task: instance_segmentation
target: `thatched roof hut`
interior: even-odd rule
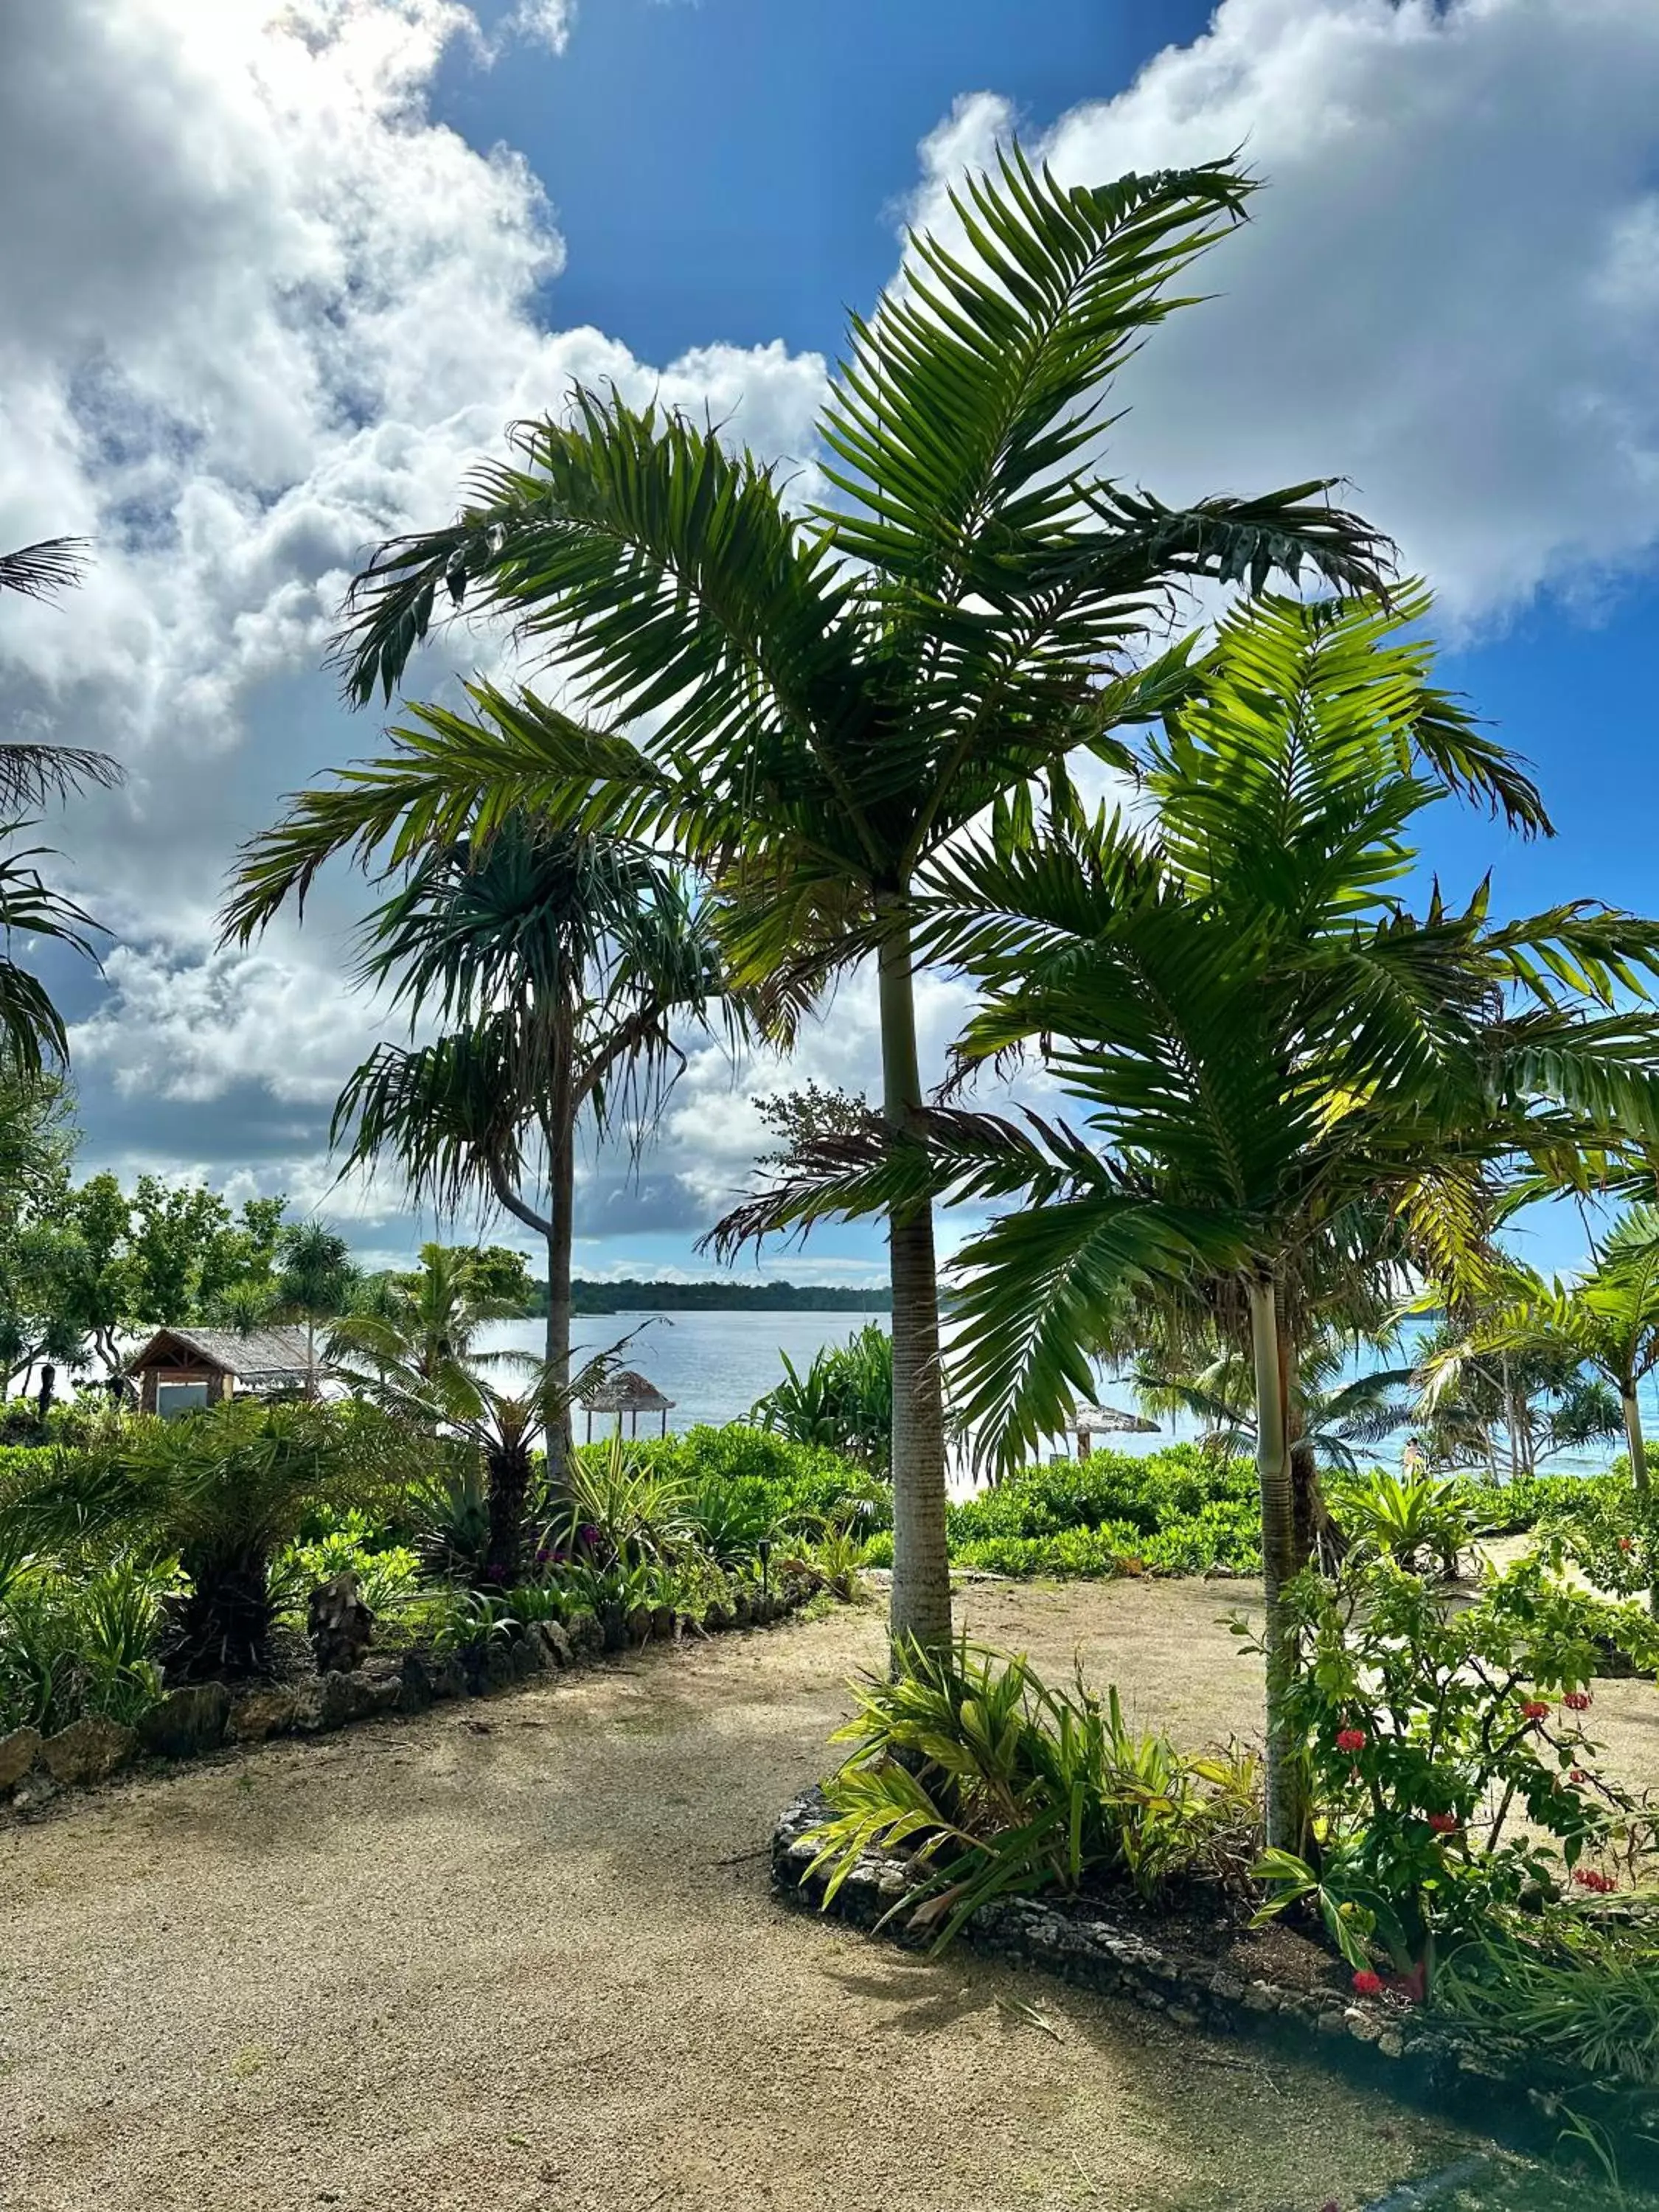
[[[138,1382],[143,1411],[171,1416],[220,1401],[243,1390],[262,1395],[305,1390],[313,1373],[305,1331],[299,1328],[265,1328],[244,1334],[233,1329],[169,1328],[160,1329],[126,1364],[126,1373]]]
[[[617,1435],[622,1435],[624,1417],[631,1417],[630,1434],[637,1437],[640,1413],[660,1414],[660,1434],[666,1435],[666,1414],[675,1405],[654,1384],[636,1370],[621,1370],[611,1372],[586,1392],[577,1401],[586,1415],[586,1440],[592,1441],[594,1413],[617,1413]]]

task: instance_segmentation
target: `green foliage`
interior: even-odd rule
[[[911,1651],[897,1676],[855,1683],[858,1716],[832,1739],[854,1747],[826,1789],[833,1814],[811,1833],[817,1850],[809,1874],[831,1869],[827,1903],[863,1851],[874,1847],[908,1851],[925,1881],[903,1904],[914,1928],[937,1930],[936,1947],[945,1945],[979,1905],[999,1896],[1117,1884],[1150,1899],[1181,1879],[1236,1880],[1252,1851],[1257,1818],[1254,1771],[1238,1757],[1186,1759],[1164,1737],[1130,1730],[1114,1689],[1103,1704],[1078,1679],[1070,1691],[1049,1687],[1027,1661],[960,1641],[945,1652]]]
[[[0,1511],[0,1536],[10,1532],[42,1551],[66,1553],[85,1545],[123,1544],[154,1559],[177,1557],[190,1586],[177,1608],[169,1667],[185,1675],[255,1672],[263,1662],[273,1615],[268,1574],[272,1556],[296,1537],[307,1513],[320,1506],[386,1501],[404,1458],[401,1442],[373,1408],[356,1404],[271,1403],[242,1396],[171,1423],[136,1417],[114,1425],[91,1444],[59,1453],[45,1477],[22,1489]]]
[[[891,1492],[881,1480],[830,1449],[801,1443],[741,1422],[721,1426],[701,1425],[684,1433],[629,1445],[641,1466],[676,1476],[694,1498],[706,1492],[720,1491],[769,1504],[775,1519],[797,1530],[830,1522],[853,1522],[872,1531],[891,1526]],[[574,1458],[580,1465],[596,1465],[611,1449],[609,1443],[579,1447]]]
[[[481,1574],[489,1543],[490,1522],[488,1481],[483,1463],[477,1455],[458,1451],[450,1455],[408,1492],[402,1509],[412,1531],[414,1547],[427,1573],[441,1577],[464,1577],[476,1581]]]
[[[1560,1502],[1548,1506],[1542,1517],[1540,1538],[1551,1558],[1572,1563],[1600,1589],[1622,1599],[1646,1598],[1659,1584],[1659,1496],[1639,1493],[1629,1480],[1627,1461],[1624,1474],[1579,1485]]]
[[[422,1563],[416,1550],[385,1542],[381,1530],[360,1510],[347,1514],[324,1516],[333,1524],[320,1534],[284,1547],[272,1560],[270,1580],[273,1601],[287,1612],[303,1613],[311,1589],[345,1571],[357,1575],[362,1600],[377,1615],[389,1611],[416,1594]]]
[[[1298,1668],[1286,1692],[1286,1723],[1304,1750],[1315,1813],[1317,1872],[1287,1852],[1273,1854],[1261,1870],[1275,1892],[1269,1911],[1304,1897],[1316,1899],[1331,1935],[1358,1966],[1376,1942],[1422,1994],[1440,1957],[1487,1933],[1506,1911],[1563,1898],[1582,1866],[1593,1886],[1613,1886],[1619,1864],[1627,1880],[1648,1862],[1653,1842],[1649,1819],[1626,1793],[1602,1776],[1583,1723],[1598,1658],[1578,1596],[1552,1580],[1540,1559],[1489,1577],[1474,1604],[1450,1607],[1425,1582],[1386,1553],[1348,1562],[1334,1582],[1306,1572],[1290,1593]]]
[[[1199,1575],[1217,1567],[1240,1574],[1260,1571],[1260,1515],[1255,1473],[1247,1462],[1226,1458],[1189,1443],[1141,1456],[1109,1451],[1019,1469],[990,1489],[947,1508],[947,1534],[953,1564],[1012,1577],[1108,1577],[1124,1572]],[[870,1545],[869,1565],[890,1564],[890,1544],[878,1534]]]
[[[821,1347],[803,1374],[787,1354],[781,1354],[787,1379],[757,1401],[748,1417],[755,1425],[800,1443],[834,1449],[884,1477],[890,1466],[893,1407],[892,1343],[889,1332],[872,1322],[850,1337],[846,1346]]]
[[[164,1602],[174,1579],[170,1564],[118,1555],[104,1564],[63,1573],[41,1562],[0,1577],[0,1732],[28,1723],[51,1734],[89,1714],[131,1725],[160,1697],[161,1679],[155,1658],[162,1632]]]
[[[1431,1564],[1449,1577],[1456,1571],[1462,1551],[1479,1531],[1474,1518],[1474,1497],[1462,1483],[1430,1475],[1374,1468],[1365,1474],[1338,1478],[1326,1485],[1326,1500],[1340,1529],[1360,1557],[1386,1554],[1408,1571],[1422,1572]]]

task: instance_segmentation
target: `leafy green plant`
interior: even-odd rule
[[[449,1462],[410,1489],[404,1504],[416,1553],[426,1572],[447,1578],[459,1577],[475,1580],[481,1575],[489,1541],[490,1522],[488,1484],[483,1462],[475,1455],[456,1452]]]
[[[544,1541],[551,1549],[602,1561],[617,1560],[632,1564],[670,1559],[690,1537],[690,1498],[685,1480],[674,1470],[654,1466],[628,1448],[619,1437],[613,1439],[602,1461],[579,1454],[568,1474],[568,1497],[559,1520],[550,1526]]]
[[[829,1869],[826,1904],[863,1852],[872,1848],[907,1851],[922,1881],[898,1906],[943,1947],[980,1905],[996,1897],[1116,1881],[1146,1899],[1181,1878],[1234,1879],[1249,1856],[1259,1821],[1259,1777],[1238,1758],[1187,1759],[1164,1737],[1128,1729],[1115,1689],[1101,1702],[1079,1679],[1069,1692],[1049,1687],[1027,1661],[959,1641],[947,1653],[910,1652],[896,1677],[854,1684],[858,1715],[831,1740],[854,1747],[825,1788],[833,1812],[810,1836],[817,1848],[807,1877]]]
[[[1542,1518],[1540,1537],[1551,1559],[1571,1561],[1601,1590],[1624,1600],[1640,1599],[1651,1605],[1651,1595],[1659,1585],[1659,1494],[1638,1490],[1627,1477],[1578,1485],[1565,1499],[1547,1508]]]
[[[244,1396],[173,1422],[135,1419],[93,1445],[60,1454],[48,1476],[21,1492],[0,1513],[0,1528],[48,1553],[92,1544],[116,1545],[155,1559],[178,1559],[186,1586],[171,1603],[167,1673],[184,1679],[253,1674],[265,1665],[275,1607],[269,1580],[271,1558],[294,1538],[307,1511],[324,1502],[342,1506],[381,1492],[398,1461],[395,1446],[369,1409],[314,1402],[268,1403]]]
[[[87,1714],[131,1724],[161,1695],[161,1675],[155,1660],[164,1626],[164,1605],[174,1580],[170,1563],[153,1563],[119,1556],[101,1565],[78,1560],[66,1571],[37,1560],[13,1577],[0,1602],[0,1730],[29,1723],[52,1734]]]
[[[273,1601],[285,1611],[302,1610],[312,1589],[348,1571],[357,1576],[362,1600],[379,1615],[407,1601],[418,1587],[422,1562],[416,1551],[400,1546],[370,1546],[368,1517],[353,1513],[342,1524],[311,1541],[289,1545],[273,1559],[270,1580]]]
[[[1595,1894],[1639,1879],[1653,1850],[1651,1826],[1641,1806],[1601,1774],[1583,1722],[1597,1657],[1577,1595],[1553,1581],[1537,1558],[1488,1577],[1479,1601],[1464,1607],[1446,1607],[1422,1579],[1386,1554],[1349,1562],[1334,1582],[1304,1573],[1287,1595],[1297,1642],[1297,1668],[1287,1693],[1288,1717],[1308,1766],[1313,1829],[1305,1850],[1275,1850],[1261,1863],[1271,1915],[1293,1902],[1316,1905],[1330,1936],[1361,1973],[1380,1945],[1413,1995],[1427,1993],[1441,1959],[1484,1936],[1524,1900],[1546,1905],[1580,1887]]]
[[[853,1334],[845,1346],[822,1347],[803,1373],[786,1352],[781,1355],[787,1378],[757,1401],[749,1416],[752,1423],[800,1443],[831,1449],[886,1477],[891,1458],[893,1393],[891,1337],[879,1324],[872,1322]]]
[[[1456,1571],[1461,1553],[1478,1532],[1472,1520],[1472,1499],[1465,1486],[1455,1480],[1438,1480],[1426,1473],[1398,1472],[1376,1468],[1362,1475],[1340,1477],[1328,1484],[1325,1495],[1343,1534],[1362,1554],[1386,1553],[1407,1570],[1422,1572],[1431,1564],[1449,1577]]]

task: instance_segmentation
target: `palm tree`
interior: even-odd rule
[[[549,1274],[544,1370],[562,1412],[549,1420],[551,1480],[562,1480],[567,1450],[572,1315],[572,1249],[577,1134],[584,1115],[599,1136],[622,1127],[637,1149],[656,1121],[685,1059],[672,1032],[677,1020],[708,1024],[724,990],[714,933],[678,869],[626,840],[550,829],[515,812],[484,842],[468,839],[421,853],[402,886],[365,921],[361,977],[370,985],[392,981],[412,1022],[428,1008],[466,1025],[424,1045],[381,1044],[346,1083],[335,1112],[335,1139],[350,1136],[348,1166],[390,1156],[412,1187],[452,1212],[468,1201],[501,1206],[544,1240]],[[745,1029],[744,1006],[727,998],[724,1012],[730,1034]]]
[[[280,1264],[275,1308],[286,1317],[303,1321],[307,1340],[307,1397],[313,1399],[318,1395],[317,1323],[336,1318],[346,1309],[357,1279],[346,1241],[315,1221],[289,1225],[281,1231],[277,1249]]]
[[[1592,1268],[1576,1282],[1547,1281],[1516,1269],[1507,1300],[1464,1338],[1438,1353],[1427,1365],[1425,1398],[1431,1407],[1441,1393],[1455,1390],[1468,1364],[1484,1356],[1552,1354],[1591,1371],[1618,1393],[1634,1489],[1645,1508],[1652,1490],[1638,1395],[1640,1382],[1659,1365],[1659,1207],[1650,1204],[1632,1207],[1595,1249]],[[1659,1614],[1659,1589],[1650,1595],[1654,1611]]]
[[[0,836],[17,833],[40,806],[88,787],[112,787],[122,781],[125,772],[111,757],[97,750],[9,738],[0,742]],[[94,939],[100,927],[78,904],[46,884],[33,862],[52,856],[47,848],[32,848],[0,856],[0,932],[9,945],[14,937],[49,939],[69,945],[98,964]],[[68,1060],[67,1035],[61,1017],[42,983],[12,958],[0,955],[0,1048],[27,1074],[39,1076],[49,1060]],[[87,547],[80,539],[65,538],[42,542],[0,556],[0,591],[44,599],[82,578]]]
[[[1485,1267],[1494,1182],[1520,1162],[1553,1179],[1585,1178],[1659,1133],[1659,1023],[1648,1007],[1615,1008],[1616,990],[1642,993],[1659,968],[1659,925],[1587,905],[1495,925],[1484,889],[1461,911],[1435,895],[1420,919],[1403,903],[1416,817],[1446,793],[1419,748],[1422,718],[1447,706],[1426,684],[1428,649],[1395,635],[1420,608],[1407,594],[1395,611],[1266,600],[1224,625],[1199,703],[1170,716],[1145,782],[1156,818],[1145,828],[1071,809],[1040,841],[1008,814],[933,872],[925,942],[954,955],[987,993],[963,1043],[973,1064],[1043,1043],[1050,1069],[1088,1114],[1088,1131],[951,1110],[934,1118],[935,1179],[981,1196],[1021,1194],[1024,1207],[995,1220],[964,1249],[957,1370],[963,1409],[989,1455],[1023,1456],[1093,1384],[1085,1351],[1127,1292],[1161,1282],[1205,1297],[1227,1332],[1249,1332],[1267,1589],[1269,1840],[1296,1842],[1297,1777],[1283,1709],[1294,1652],[1284,1592],[1297,1565],[1288,1418],[1299,1361],[1337,1297],[1428,1273],[1464,1285]],[[781,1194],[780,1216],[846,1198],[859,1179],[844,1172],[811,1196]]]
[[[360,1304],[337,1319],[325,1347],[328,1364],[337,1368],[367,1361],[371,1367],[406,1370],[432,1379],[455,1364],[464,1365],[473,1357],[478,1331],[490,1322],[515,1317],[517,1302],[491,1295],[480,1279],[477,1252],[428,1242],[421,1247],[419,1272],[377,1284],[374,1298]]]
[[[916,1036],[913,898],[919,871],[999,796],[1065,784],[1066,757],[1079,748],[1123,766],[1123,727],[1151,719],[1192,681],[1190,645],[1138,659],[1178,589],[1198,577],[1249,583],[1310,568],[1340,590],[1376,584],[1382,543],[1311,482],[1253,500],[1212,498],[1179,509],[1097,472],[1112,375],[1173,307],[1172,282],[1243,216],[1253,185],[1223,162],[1068,190],[1012,150],[959,197],[963,246],[913,237],[908,271],[869,321],[858,317],[820,423],[834,503],[804,507],[765,464],[728,450],[713,428],[578,390],[565,416],[519,425],[514,459],[478,471],[473,500],[453,526],[384,546],[355,587],[341,651],[349,694],[361,704],[394,688],[445,595],[508,618],[557,659],[601,726],[587,726],[532,695],[472,685],[468,714],[416,707],[383,758],[353,769],[337,791],[310,793],[248,854],[231,925],[248,927],[340,848],[395,836],[404,851],[524,806],[563,823],[663,840],[720,883],[737,976],[799,1006],[854,963],[873,960],[879,1005],[884,1130],[895,1152],[917,1152],[924,1102]],[[887,1210],[893,1300],[896,1650],[949,1640],[944,1427],[933,1213],[925,1183]]]

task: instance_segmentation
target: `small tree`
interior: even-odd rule
[[[315,1222],[291,1225],[282,1232],[276,1249],[281,1268],[276,1285],[277,1310],[304,1322],[307,1338],[307,1397],[314,1399],[318,1394],[317,1330],[319,1323],[337,1318],[349,1304],[357,1278],[345,1240]]]

